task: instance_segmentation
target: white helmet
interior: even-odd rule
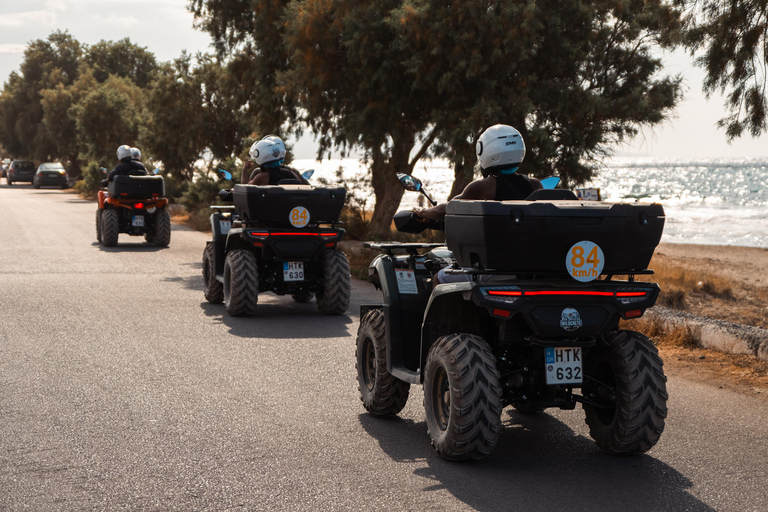
[[[497,124],[486,129],[479,138],[476,144],[476,152],[483,175],[486,176],[494,171],[517,166],[523,161],[526,152],[524,142],[519,131],[508,125]]]
[[[141,151],[137,148],[132,146],[131,150],[132,160],[139,161],[141,160]]]
[[[121,146],[117,148],[116,154],[118,160],[122,160],[126,158],[131,158],[132,154],[131,147],[127,145],[121,145]]]
[[[285,146],[281,138],[271,135],[261,140],[254,143],[249,150],[250,157],[260,166],[279,161],[284,159],[286,152]]]

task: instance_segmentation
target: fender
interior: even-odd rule
[[[488,314],[485,309],[477,306],[472,299],[472,292],[478,283],[470,282],[440,284],[436,286],[429,299],[424,315],[421,333],[420,358],[419,365],[422,377],[427,357],[432,346],[439,336],[456,332],[465,332],[483,335],[485,330],[483,326],[488,324]]]
[[[106,198],[106,194],[104,190],[99,190],[97,195],[98,199],[98,205],[99,209],[104,209],[104,205]]]

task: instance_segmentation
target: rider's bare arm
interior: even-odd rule
[[[486,179],[474,181],[467,185],[460,195],[453,197],[454,200],[487,200],[495,198],[495,179],[484,178]],[[444,219],[447,203],[442,203],[430,208],[416,208],[413,210],[418,216],[429,219],[440,220]]]
[[[249,179],[253,165],[253,163],[249,158],[244,162],[241,174],[241,184],[249,184]]]

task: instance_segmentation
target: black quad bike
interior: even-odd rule
[[[369,266],[370,280],[383,292],[383,303],[361,306],[361,321],[356,342],[356,361],[361,399],[366,410],[377,417],[395,415],[405,407],[411,384],[423,384],[426,421],[432,445],[443,458],[456,460],[484,458],[491,452],[500,433],[502,408],[511,405],[521,414],[538,413],[547,408],[574,409],[578,402],[583,406],[591,436],[601,449],[612,454],[636,454],[648,451],[660,439],[667,413],[667,396],[663,364],[652,342],[641,333],[619,329],[619,320],[641,317],[655,302],[660,290],[655,283],[634,281],[636,275],[653,273],[646,268],[663,231],[664,213],[660,204],[619,204],[579,201],[570,190],[537,190],[524,201],[449,201],[444,224],[423,219],[410,212],[399,212],[394,220],[399,231],[419,233],[425,229],[446,229],[447,249],[436,244],[368,243],[369,247],[382,250]],[[401,181],[408,190],[421,190],[420,181],[402,174]],[[441,268],[448,283],[432,286]]]
[[[102,185],[108,189],[98,191],[98,207],[96,213],[96,235],[99,242],[108,247],[117,245],[119,234],[124,233],[134,236],[144,236],[146,241],[161,247],[166,247],[170,244],[171,232],[170,214],[166,209],[168,202],[165,196],[164,180],[160,175],[140,176],[122,176],[115,176],[113,181],[102,180]],[[156,169],[155,174],[160,171]]]
[[[268,291],[281,295],[291,295],[296,302],[307,302],[315,298],[318,309],[323,314],[336,315],[343,314],[348,308],[351,292],[350,268],[346,255],[337,247],[345,232],[338,220],[347,193],[343,188],[321,187],[294,184],[263,186],[237,184],[232,191],[222,190],[219,195],[224,201],[234,202],[234,206],[211,206],[215,210],[210,219],[213,239],[206,244],[202,264],[204,295],[209,303],[225,303],[226,311],[232,316],[246,316],[255,314],[259,294]]]

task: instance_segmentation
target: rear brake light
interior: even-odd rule
[[[489,295],[498,296],[522,296],[523,292],[519,291],[496,290],[489,290],[488,293]]]
[[[137,209],[143,209],[145,205],[141,202],[136,202],[138,203],[134,203],[134,207]]]
[[[495,308],[493,311],[493,315],[496,316],[505,318],[509,318],[511,316],[511,312],[509,311]]]
[[[642,316],[642,310],[631,310],[633,311],[629,311],[625,312],[624,317],[626,319],[636,318]]]

